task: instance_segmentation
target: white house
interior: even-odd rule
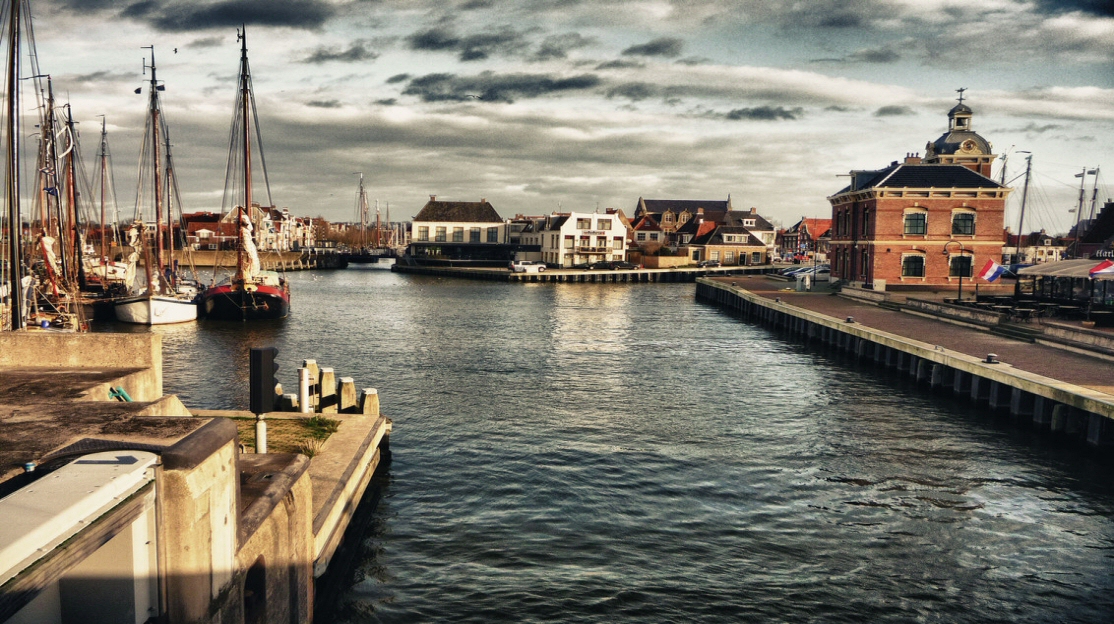
[[[574,213],[554,214],[548,218],[544,226],[531,238],[539,241],[541,249],[541,260],[548,264],[565,267],[600,261],[622,261],[626,259],[627,247],[627,230],[617,212],[599,213]]]

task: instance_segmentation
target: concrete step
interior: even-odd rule
[[[990,332],[997,335],[1030,343],[1035,343],[1037,338],[1041,337],[1043,333],[1038,329],[1012,324],[1002,324],[991,327]]]
[[[902,304],[894,302],[888,301],[882,301],[878,303],[878,307],[889,310],[894,311],[902,311],[904,307]]]

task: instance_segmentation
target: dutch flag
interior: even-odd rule
[[[1093,278],[1096,277],[1110,275],[1114,274],[1114,261],[1107,259],[1090,269],[1089,276]]]
[[[991,259],[985,264],[977,276],[989,282],[994,282],[1006,272],[1006,269],[993,260]]]

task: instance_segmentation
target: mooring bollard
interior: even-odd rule
[[[263,414],[258,414],[255,425],[256,439],[256,443],[255,445],[257,454],[267,454],[267,434],[265,418]]]
[[[311,399],[311,391],[312,385],[310,381],[311,377],[311,372],[309,368],[303,367],[298,369],[299,380],[298,409],[301,413],[313,413],[313,403]]]
[[[308,410],[304,405],[302,410],[306,413],[317,412],[320,401],[320,387],[319,382],[320,374],[320,370],[315,359],[307,359],[303,361],[303,367],[309,371],[310,386],[309,395]]]
[[[321,370],[319,387],[320,387],[320,392],[319,413],[325,413],[334,414],[338,412],[337,394],[337,387],[334,369],[330,367],[324,367],[319,370]]]
[[[338,401],[340,413],[355,413],[358,409],[358,398],[354,378],[350,377],[343,377],[339,380],[338,391]]]
[[[373,388],[363,388],[360,403],[360,413],[367,416],[378,418],[380,414],[380,404],[377,389]]]

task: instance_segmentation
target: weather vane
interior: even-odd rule
[[[965,88],[960,88],[956,90],[959,94],[959,96],[958,100],[960,104],[963,102],[964,96],[964,92],[968,89],[964,87]]]

